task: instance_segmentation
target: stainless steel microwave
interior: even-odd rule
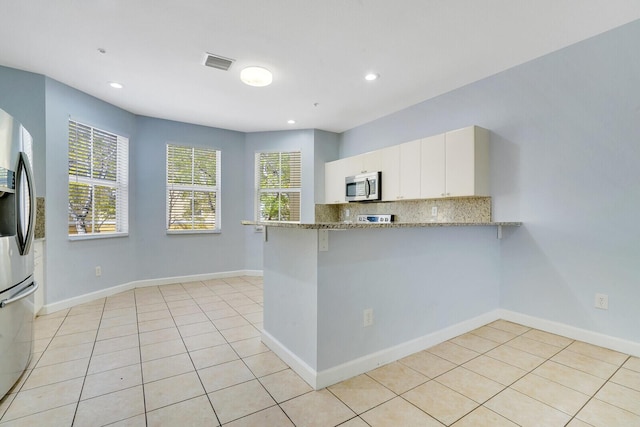
[[[345,200],[349,202],[360,201],[372,201],[381,200],[381,172],[376,172],[368,173],[346,177],[345,180]]]

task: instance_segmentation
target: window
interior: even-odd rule
[[[97,237],[101,235],[112,235],[120,233],[128,233],[128,139],[69,119],[69,140],[68,173],[69,180],[68,231],[69,236]]]
[[[196,232],[219,231],[220,225],[219,215],[220,203],[219,193],[220,189],[220,160],[221,152],[217,150],[167,144],[167,231],[172,232]]]
[[[299,151],[296,152],[278,152],[256,153],[256,213],[258,221],[285,221],[300,222],[301,192],[301,156]]]

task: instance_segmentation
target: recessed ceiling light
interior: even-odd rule
[[[296,123],[296,121],[292,119],[290,119],[286,122],[291,125],[292,125]]]
[[[378,79],[379,78],[379,74],[375,73],[370,73],[365,76],[365,80],[369,81],[373,81]]]
[[[265,68],[256,66],[245,67],[241,72],[240,77],[243,82],[248,85],[258,87],[262,87],[267,86],[272,83],[273,77],[272,73]]]
[[[109,83],[112,88],[118,89],[122,89],[123,87],[123,85],[119,83],[115,82],[111,82]]]

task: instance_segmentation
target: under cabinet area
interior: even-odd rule
[[[382,171],[382,201],[389,201],[461,197],[489,196],[489,131],[477,126],[470,126],[465,128],[396,145],[382,149],[325,163],[325,204],[345,203],[345,177],[361,173],[378,171]]]

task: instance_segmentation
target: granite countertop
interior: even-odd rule
[[[337,230],[350,229],[385,228],[447,227],[474,226],[521,226],[522,222],[440,222],[408,223],[397,222],[389,223],[352,223],[336,222],[314,223],[294,223],[272,222],[261,222],[244,220],[240,222],[244,225],[277,227],[284,228],[309,229],[333,229]]]

